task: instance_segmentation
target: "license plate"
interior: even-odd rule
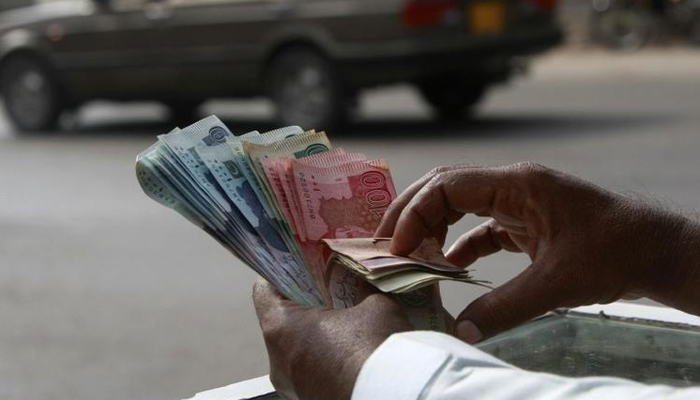
[[[467,20],[473,34],[495,34],[503,32],[505,28],[506,12],[506,6],[504,2],[500,1],[478,1],[472,3],[467,10]]]

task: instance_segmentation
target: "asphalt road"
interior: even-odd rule
[[[175,400],[192,396],[195,392],[266,373],[267,363],[249,295],[255,277],[219,245],[171,211],[157,205],[140,192],[133,173],[133,157],[171,127],[158,105],[113,106],[100,103],[87,108],[61,132],[32,136],[16,136],[4,118],[0,118],[0,399],[88,399]],[[388,159],[400,190],[436,165],[452,163],[498,164],[532,160],[582,176],[614,190],[629,192],[687,213],[700,208],[700,54],[672,51],[615,56],[599,53],[554,54],[538,61],[530,75],[492,93],[473,122],[449,126],[431,121],[429,112],[410,88],[396,87],[370,93],[364,100],[361,120],[342,135],[330,133],[334,144]],[[210,105],[208,111],[223,116],[235,132],[270,127],[269,108],[264,102],[227,102]],[[475,275],[501,284],[528,264],[524,257],[505,253],[478,262]],[[483,290],[459,285],[445,285],[444,301],[456,313]],[[457,225],[451,237],[479,222],[469,217]]]

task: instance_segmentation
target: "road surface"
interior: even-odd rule
[[[216,243],[173,212],[154,203],[141,193],[133,173],[134,156],[171,127],[159,105],[112,106],[98,103],[83,110],[64,131],[32,136],[17,136],[2,116],[0,129],[0,398],[8,400],[33,399],[173,400],[190,397],[195,392],[266,373],[267,363],[249,295],[255,276]],[[361,120],[342,135],[329,132],[334,144],[389,160],[399,190],[437,165],[453,163],[498,164],[532,160],[582,176],[614,190],[626,192],[689,213],[700,208],[700,55],[675,50],[623,55],[600,53],[557,53],[537,61],[530,75],[492,93],[473,122],[449,126],[430,121],[430,112],[410,88],[400,86],[369,93],[362,104]],[[271,127],[269,106],[263,102],[223,102],[210,105],[206,111],[221,115],[235,132]],[[504,254],[485,259],[475,266],[477,277],[503,283],[528,264],[523,256]],[[444,285],[444,302],[456,313],[484,290],[458,284]],[[478,222],[477,218],[467,218],[453,229],[452,239]]]

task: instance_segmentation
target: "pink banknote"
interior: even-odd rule
[[[297,196],[307,240],[304,246],[307,263],[317,282],[325,282],[325,262],[320,244],[320,239],[331,238],[347,238],[372,237],[385,211],[396,195],[392,179],[386,162],[381,159],[371,161],[356,161],[329,167],[320,167],[306,164],[299,161],[294,161],[293,168]],[[326,292],[326,300],[330,300]]]

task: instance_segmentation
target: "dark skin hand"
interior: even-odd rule
[[[401,306],[387,295],[372,294],[356,306],[348,309],[336,310],[324,308],[306,308],[282,297],[270,284],[261,279],[255,285],[253,298],[268,352],[270,367],[270,379],[279,394],[288,399],[323,400],[333,399],[342,400],[350,399],[355,381],[364,362],[381,343],[394,333],[410,330],[411,326]]]
[[[390,207],[376,233],[377,237],[393,236],[392,252],[402,255],[410,253],[425,237],[432,236],[444,241],[449,226],[468,213],[491,217],[488,221],[462,236],[447,253],[448,260],[465,267],[480,258],[502,250],[526,253],[532,264],[512,280],[474,301],[458,316],[457,335],[469,343],[477,342],[556,308],[614,301],[623,297],[647,297],[694,314],[700,314],[700,231],[696,222],[610,192],[576,178],[534,164],[526,163],[494,168],[448,167],[437,169],[410,186]],[[271,380],[280,394],[289,399],[349,399],[359,372],[367,357],[391,334],[412,329],[402,308],[389,297],[378,294],[369,296],[357,307],[341,310],[303,307],[283,298],[267,282],[261,281],[255,287],[254,300],[269,355]]]
[[[679,215],[660,210],[613,193],[571,176],[532,163],[524,163],[497,168],[447,167],[437,169],[412,185],[391,205],[376,233],[377,237],[393,237],[391,251],[398,255],[407,255],[416,248],[425,237],[434,236],[443,241],[449,226],[468,213],[491,218],[486,222],[460,237],[447,253],[447,258],[455,264],[466,267],[478,259],[502,250],[525,253],[531,261],[530,266],[512,280],[475,300],[457,318],[456,335],[469,343],[474,343],[509,329],[558,307],[573,307],[597,303],[607,303],[623,298],[647,297],[690,313],[700,314],[700,231],[696,223]]]

